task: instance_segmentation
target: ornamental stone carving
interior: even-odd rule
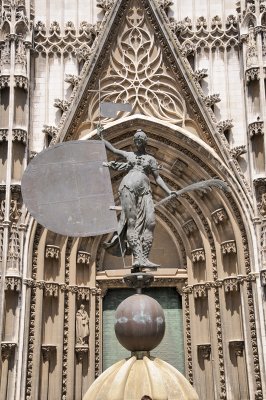
[[[212,218],[215,223],[216,224],[218,225],[219,224],[226,221],[228,218],[228,216],[225,209],[224,208],[220,208],[211,213]]]
[[[223,48],[238,46],[239,44],[237,20],[234,15],[229,15],[225,23],[225,27],[223,29],[220,15],[212,18],[211,29],[208,30],[206,17],[198,17],[196,25],[196,30],[192,30],[192,23],[191,18],[187,17],[181,21],[177,22],[171,18],[170,27],[177,36],[182,45],[187,45],[194,46],[195,49],[201,51],[201,49]]]
[[[17,346],[16,343],[12,342],[5,342],[5,341],[1,343],[1,353],[2,359],[3,361],[9,359],[11,357],[12,353],[16,347]]]
[[[58,108],[63,112],[67,111],[70,105],[70,102],[66,100],[56,99],[54,101],[54,107]]]
[[[186,113],[185,101],[181,95],[176,83],[176,79],[162,51],[161,45],[157,36],[146,19],[145,10],[137,3],[133,3],[132,7],[128,9],[123,30],[119,33],[117,41],[113,45],[110,56],[110,61],[107,68],[103,72],[101,82],[101,88],[102,92],[109,91],[102,97],[108,101],[129,103],[133,106],[129,114],[134,114],[138,113],[158,118],[175,124],[182,123]],[[88,118],[91,121],[96,122],[98,118],[98,94],[95,92],[89,105]]]
[[[0,77],[0,90],[2,89],[10,86],[10,77],[7,75],[3,75],[1,76]]]
[[[105,13],[109,12],[112,8],[114,4],[115,1],[113,0],[97,0],[97,7],[101,8],[104,12]]]
[[[176,159],[173,164],[171,168],[171,171],[178,176],[181,176],[188,167],[188,164],[183,161],[179,159]]]
[[[57,345],[47,344],[43,344],[41,347],[41,348],[43,359],[44,362],[48,362],[51,361],[51,357],[55,354],[57,349],[56,346]]]
[[[27,131],[26,131],[22,129],[13,129],[12,132],[12,140],[15,141],[20,142],[24,144],[26,144],[27,140]]]
[[[85,356],[87,356],[89,351],[89,348],[87,344],[83,345],[82,345],[79,344],[75,346],[75,350],[78,362],[82,362]]]
[[[247,153],[247,150],[245,145],[240,145],[242,146],[237,146],[231,149],[230,152],[231,156],[235,159],[237,160],[238,158],[239,157],[244,154]]]
[[[232,119],[228,119],[228,120],[221,121],[217,124],[217,128],[220,133],[223,133],[229,130],[233,127]]]
[[[223,280],[224,288],[225,292],[228,292],[239,291],[239,279],[236,277],[228,277]]]
[[[194,298],[202,298],[207,297],[207,286],[204,284],[197,284],[193,286],[193,292]]]
[[[258,206],[260,214],[264,217],[266,216],[266,193],[263,193],[261,197],[261,200],[259,205]]]
[[[248,84],[252,81],[257,80],[259,80],[260,75],[259,73],[259,69],[258,67],[255,67],[247,69],[245,75],[246,79],[246,83]]]
[[[205,252],[203,248],[198,248],[200,249],[196,249],[191,251],[192,261],[194,263],[201,261],[205,261]]]
[[[62,29],[57,21],[52,22],[49,31],[41,20],[35,24],[34,47],[35,51],[39,53],[45,53],[50,55],[55,54],[74,54],[81,48],[85,51],[89,52],[99,32],[99,22],[93,25],[83,20],[77,30],[72,21],[68,21],[63,29]]]
[[[23,89],[28,90],[28,78],[24,76],[20,75],[16,75],[14,78],[15,82],[15,86]]]
[[[69,83],[74,87],[78,85],[80,81],[80,77],[77,76],[72,74],[66,74],[65,78],[65,82]]]
[[[0,142],[2,142],[7,141],[8,133],[8,129],[0,129]]]
[[[258,62],[258,57],[257,48],[255,31],[254,27],[250,27],[249,30],[247,41],[246,63],[246,66],[249,67],[257,64]]]
[[[266,269],[262,270],[261,270],[260,274],[261,278],[261,282],[262,286],[266,286]]]
[[[235,240],[228,240],[221,243],[221,250],[223,255],[234,254],[238,253],[237,252],[236,244]]]
[[[58,297],[59,290],[59,286],[58,283],[48,282],[44,282],[43,286],[44,292],[44,296],[51,297]]]
[[[189,236],[194,232],[197,230],[197,226],[194,220],[192,219],[189,220],[182,225],[183,228],[186,235]]]
[[[244,341],[242,340],[233,340],[229,342],[229,347],[234,353],[237,357],[241,357],[243,356],[244,348]]]
[[[220,96],[219,94],[214,94],[212,95],[206,96],[204,99],[205,105],[208,107],[213,107],[214,105],[215,104],[221,101]]]
[[[19,292],[21,291],[21,287],[22,279],[20,277],[16,276],[6,276],[5,281],[5,288],[6,292],[8,290]]]
[[[49,245],[51,244],[47,245],[46,244],[45,251],[45,258],[50,258],[58,260],[60,255],[60,247],[55,245]]]
[[[263,128],[264,130],[264,122],[260,120],[260,117],[257,117],[257,121],[255,122],[253,122],[248,125],[248,129],[249,137],[252,139],[254,136],[259,135],[263,135],[264,133]]]
[[[199,357],[200,357],[205,360],[210,360],[211,350],[211,344],[197,344],[198,352]]]
[[[78,251],[77,254],[77,263],[84,264],[89,264],[90,262],[91,254],[87,252],[83,251]]]
[[[197,71],[193,72],[193,76],[194,78],[197,82],[201,82],[201,80],[208,76],[207,69],[202,69],[200,70],[195,70]]]

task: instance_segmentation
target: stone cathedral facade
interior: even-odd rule
[[[123,275],[130,272],[131,258],[122,259],[108,255],[102,247],[108,236],[80,238],[64,237],[46,230],[31,217],[22,202],[21,178],[28,164],[43,149],[63,141],[97,139],[97,124],[102,123],[104,137],[120,149],[131,150],[133,133],[140,128],[148,134],[148,152],[155,156],[161,166],[160,174],[170,187],[178,189],[197,181],[218,177],[227,183],[231,190],[227,193],[214,189],[205,193],[192,192],[157,208],[155,238],[151,259],[161,265],[155,274],[155,282],[149,293],[163,305],[168,328],[165,339],[155,353],[179,369],[189,380],[203,400],[226,399],[231,400],[266,399],[265,363],[266,357],[265,305],[266,275],[266,175],[265,171],[266,77],[266,2],[261,0],[186,0],[46,0],[0,0],[0,297],[1,375],[0,398],[8,400],[81,399],[94,379],[117,360],[129,356],[115,340],[112,326],[115,307],[131,292],[123,283]],[[132,112],[118,112],[116,118],[99,117],[99,100],[131,104]],[[122,174],[117,170],[111,177],[115,199]],[[161,200],[165,194],[152,182],[154,202]],[[85,337],[78,332],[79,316],[84,315]]]

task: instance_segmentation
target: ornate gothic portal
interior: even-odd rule
[[[123,276],[129,272],[132,260],[127,256],[124,261],[105,252],[103,244],[110,236],[82,238],[63,237],[45,229],[34,221],[22,203],[20,186],[22,174],[33,156],[44,148],[63,141],[98,139],[96,125],[102,124],[104,137],[119,149],[132,150],[132,136],[140,127],[149,137],[147,149],[158,160],[161,175],[168,186],[177,190],[192,183],[217,177],[227,183],[231,190],[229,194],[215,189],[203,193],[191,192],[156,208],[156,228],[151,260],[160,264],[150,294],[159,301],[165,310],[169,332],[157,355],[183,371],[198,393],[201,400],[261,400],[266,398],[265,359],[266,209],[265,146],[265,45],[266,7],[260,0],[236,3],[223,1],[113,0],[72,1],[62,0],[59,7],[51,7],[50,1],[1,0],[0,5],[0,323],[2,354],[0,400],[80,400],[97,376],[113,362],[115,344],[110,333],[115,303],[130,293],[123,282]],[[131,103],[132,111],[109,118],[99,116],[99,100]],[[116,170],[111,177],[116,206],[119,202],[117,192],[123,174]],[[153,197],[156,204],[166,195],[152,180]],[[107,152],[108,160],[114,160],[112,154]]]

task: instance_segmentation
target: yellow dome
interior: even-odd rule
[[[149,358],[145,356],[139,360],[134,355],[131,358],[117,362],[98,377],[88,390],[82,400],[141,400],[142,395],[149,395],[152,400],[198,400],[199,398],[194,389],[182,374],[168,363],[158,358]]]

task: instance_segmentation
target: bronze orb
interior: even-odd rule
[[[165,319],[163,309],[157,301],[151,297],[143,294],[135,294],[124,300],[118,307],[115,314],[115,332],[118,340],[123,347],[132,352],[145,351],[149,351],[157,347],[163,338],[165,331]]]

